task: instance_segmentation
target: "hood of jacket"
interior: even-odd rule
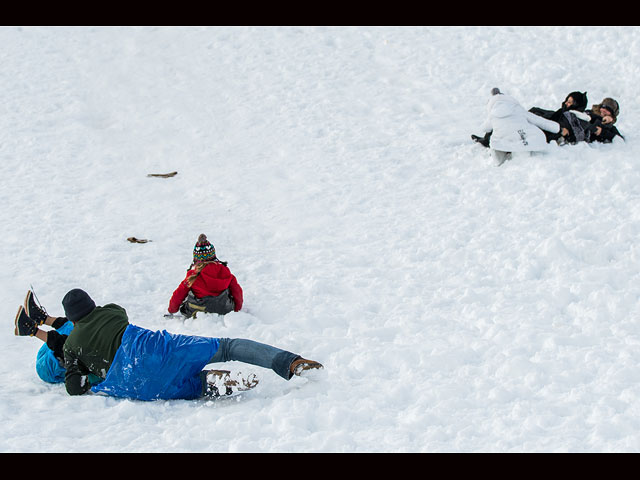
[[[197,297],[200,297],[213,294],[217,295],[224,290],[229,287],[232,279],[232,275],[229,269],[220,263],[213,263],[206,266],[200,273],[191,287]]]
[[[522,108],[518,102],[512,97],[502,94],[491,96],[487,108],[490,115],[497,118],[501,118],[508,117],[514,114],[517,110]]]

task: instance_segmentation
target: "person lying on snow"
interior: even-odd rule
[[[215,248],[208,240],[205,234],[200,234],[193,250],[193,261],[188,270],[185,278],[173,293],[169,303],[168,312],[173,314],[179,311],[187,317],[194,317],[197,312],[214,313],[224,315],[232,311],[240,311],[243,304],[243,291],[236,278],[229,269],[226,262],[220,261],[216,256]]]
[[[554,140],[561,145],[566,143],[575,144],[583,141],[589,143],[596,142],[611,143],[617,135],[624,140],[624,138],[615,126],[619,112],[619,104],[614,98],[606,98],[599,104],[593,105],[592,110],[586,110],[587,102],[587,93],[573,92],[565,100],[561,109],[554,112],[536,107],[530,108],[530,112],[559,123],[561,127],[561,134],[546,134],[548,141]]]
[[[270,369],[286,380],[323,367],[319,362],[303,358],[297,354],[251,340],[193,336],[173,334],[166,331],[153,331],[130,324],[125,309],[113,303],[100,306],[82,289],[73,289],[66,294],[62,301],[66,317],[74,326],[64,341],[63,348],[65,374],[64,383],[69,395],[81,395],[91,391],[116,397],[142,400],[211,398],[232,395],[255,387],[258,382],[254,374],[244,377],[239,373],[233,376],[227,370],[204,370],[205,365],[218,362],[238,361]],[[37,332],[36,322],[28,316],[23,306],[20,306],[15,321],[15,334],[22,336],[35,336]]]
[[[73,328],[73,323],[65,317],[52,317],[36,302],[34,293],[29,289],[25,298],[23,305],[18,312],[17,318],[22,318],[23,322],[16,322],[15,335],[27,335],[35,337],[44,343],[38,351],[36,358],[36,371],[40,379],[48,383],[60,383],[64,382],[65,375],[63,345],[68,335]],[[91,381],[98,382],[98,377],[92,376]],[[52,329],[39,328],[44,325]],[[25,321],[27,316],[33,321]]]
[[[544,132],[548,142],[554,140],[562,142],[570,135],[570,119],[574,116],[579,115],[586,110],[588,99],[587,92],[574,91],[567,95],[560,109],[554,111],[543,109],[539,107],[533,107],[528,111],[542,117],[560,123],[561,131],[557,133]]]
[[[590,140],[605,143],[612,143],[617,135],[623,140],[625,139],[614,125],[617,121],[620,111],[618,102],[612,98],[608,97],[603,99],[601,103],[593,105],[591,109],[586,112],[590,116],[591,131]]]
[[[554,111],[535,107],[531,108],[529,112],[556,122],[560,125],[560,131],[555,133],[544,131],[547,142],[555,141],[561,145],[568,143],[573,144],[584,141],[589,143],[594,142],[611,143],[617,135],[624,140],[624,138],[613,124],[616,122],[619,109],[618,102],[611,98],[606,98],[599,104],[593,106],[591,110],[586,110],[588,102],[587,92],[574,91],[567,95],[560,109]],[[489,147],[491,132],[487,132],[483,138],[472,134],[472,139],[485,147]],[[599,109],[603,106],[602,113]]]
[[[527,111],[511,96],[503,94],[497,87],[491,90],[491,97],[487,106],[488,116],[482,127],[484,131],[491,134],[489,147],[498,167],[511,158],[512,152],[530,152],[543,151],[547,149],[547,142],[543,130],[555,133],[561,131],[558,123],[544,118]]]
[[[545,110],[538,107],[531,108],[529,112],[553,121],[560,123],[564,113],[571,110],[584,112],[587,105],[587,94],[576,91],[568,94],[565,99],[560,109],[556,110]],[[569,134],[568,130],[562,130],[562,124],[559,132],[553,133],[548,131],[544,131],[547,142],[561,138]],[[492,133],[491,130],[482,137],[475,135],[471,135],[471,138],[485,147],[489,148],[489,144]]]

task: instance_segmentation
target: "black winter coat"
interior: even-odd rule
[[[613,124],[602,124],[602,117],[599,115],[589,110],[590,111],[585,112],[591,117],[591,128],[592,126],[591,142],[595,141],[605,143],[611,143],[616,136],[620,136],[624,141],[624,138]],[[600,135],[596,135],[596,127],[601,127]]]
[[[564,109],[560,109],[555,111],[542,109],[537,107],[532,107],[529,111],[535,114],[554,121],[560,124],[560,129],[565,128],[569,131],[569,135],[565,138],[568,143],[576,143],[582,141],[589,143],[596,142],[608,143],[612,142],[616,135],[625,140],[616,127],[610,124],[602,124],[602,117],[589,110],[583,113]],[[561,133],[552,134],[546,131],[547,141],[560,139]],[[596,135],[596,131],[597,127],[601,127],[600,135]]]

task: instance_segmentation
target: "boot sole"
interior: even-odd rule
[[[255,375],[256,374],[250,374],[245,379],[239,371],[235,376],[241,380],[239,381],[231,378],[231,372],[227,370],[210,370],[207,375],[207,382],[217,394],[213,394],[212,398],[230,397],[255,388],[259,382]],[[217,377],[213,382],[208,381],[210,377]],[[222,389],[224,389],[224,393],[220,393]]]
[[[16,336],[21,336],[19,335],[18,326],[18,319],[23,308],[24,307],[20,306],[14,320],[14,327],[15,325],[14,334]]]
[[[18,321],[21,315],[22,311],[24,311],[24,310],[23,306],[20,306],[16,315],[14,322],[15,327],[14,332],[15,335],[18,336],[27,336],[25,335],[20,335],[18,325]]]

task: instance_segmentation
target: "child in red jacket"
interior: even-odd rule
[[[190,267],[185,278],[173,293],[170,301],[168,311],[173,314],[179,311],[187,317],[195,317],[197,312],[214,313],[224,315],[232,311],[240,311],[243,303],[243,291],[236,278],[230,271],[226,263],[219,260],[216,256],[214,247],[208,240],[205,234],[201,234],[198,238],[193,253],[193,262]]]

